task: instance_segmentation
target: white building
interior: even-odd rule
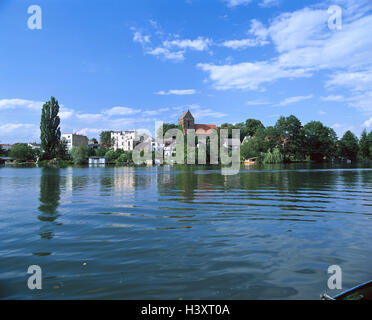
[[[136,143],[135,141],[136,137],[136,131],[115,131],[111,133],[111,139],[113,140],[113,144],[114,150],[115,151],[119,149],[126,151],[133,151]]]
[[[88,141],[89,141],[88,137],[82,135],[76,134],[69,133],[65,134],[62,134],[62,140],[66,142],[67,147],[68,151],[71,151],[72,147],[77,147],[81,145],[88,146]]]

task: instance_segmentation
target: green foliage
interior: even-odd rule
[[[284,159],[284,157],[281,153],[279,149],[280,148],[275,148],[272,153],[270,149],[266,154],[264,154],[262,162],[265,164],[276,164],[283,163]]]
[[[122,153],[116,161],[119,164],[132,164],[132,152],[126,152]]]
[[[250,158],[259,157],[262,153],[266,153],[268,149],[268,144],[266,138],[265,131],[263,128],[259,128],[256,132],[254,137],[252,137],[242,144],[241,149],[241,156],[242,160],[244,160]]]
[[[253,137],[259,129],[263,129],[265,128],[261,121],[259,120],[253,119],[249,119],[247,120],[245,125],[246,129],[246,135]]]
[[[112,131],[102,131],[100,135],[100,142],[103,147],[110,148],[113,146],[113,142],[111,138],[111,135]]]
[[[372,142],[367,134],[367,132],[365,129],[362,133],[361,138],[359,142],[359,154],[361,158],[365,160],[371,158]],[[370,134],[372,138],[372,136],[371,132]]]
[[[100,157],[104,157],[105,155],[109,150],[108,148],[101,146],[95,150],[95,156]]]
[[[13,145],[9,153],[9,156],[19,161],[23,161],[34,160],[36,159],[35,154],[32,148],[25,144],[18,143]]]
[[[105,157],[106,158],[107,158],[109,162],[111,162],[115,160],[116,160],[116,155],[114,150],[110,150],[106,152]]]
[[[351,131],[347,131],[339,142],[339,154],[342,158],[354,161],[355,160],[356,160],[359,149],[359,146],[358,139]]]
[[[63,140],[62,140],[59,145],[57,149],[57,160],[62,160],[66,161],[71,160],[71,158],[69,154],[67,146],[67,142]]]
[[[60,119],[58,115],[59,111],[59,105],[57,100],[52,96],[50,100],[43,105],[42,110],[40,125],[40,129],[41,133],[40,138],[41,142],[41,146],[44,151],[43,158],[49,160],[55,158],[59,150],[57,150],[61,140]]]
[[[174,124],[164,123],[163,123],[162,127],[159,127],[157,131],[157,138],[163,138],[166,132],[171,129],[177,129],[177,128],[182,131],[182,127],[179,126]],[[162,129],[163,131],[161,131]],[[162,134],[160,133],[162,132]]]
[[[84,164],[88,162],[89,154],[89,149],[88,147],[84,145],[80,145],[80,146],[72,148],[70,154],[74,164],[79,165]]]
[[[297,158],[298,159],[303,159],[305,155],[304,145],[305,143],[304,133],[302,125],[299,119],[292,115],[288,117],[280,117],[275,126],[279,136],[280,142],[280,149],[286,160]]]
[[[329,159],[334,156],[335,156],[336,152],[337,136],[333,129],[325,126],[319,121],[312,121],[304,126],[305,144],[305,148],[306,152],[310,157],[311,161],[321,162],[325,159]]]

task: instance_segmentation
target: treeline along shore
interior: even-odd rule
[[[365,128],[360,138],[348,130],[340,139],[332,128],[326,126],[319,121],[312,121],[304,125],[293,115],[287,117],[281,116],[274,126],[265,127],[260,120],[249,119],[244,122],[233,124],[225,123],[216,129],[219,137],[221,129],[227,129],[231,141],[233,137],[232,133],[234,129],[240,130],[240,156],[242,161],[254,158],[260,163],[282,163],[311,161],[316,162],[351,161],[372,161],[372,131],[368,133]],[[15,163],[36,162],[42,165],[52,164],[57,165],[80,165],[88,163],[89,157],[99,157],[106,158],[109,164],[134,165],[132,151],[126,151],[119,149],[114,151],[111,131],[105,131],[100,134],[100,141],[93,139],[97,147],[93,149],[83,145],[73,147],[69,152],[61,136],[58,100],[53,97],[43,105],[40,124],[40,149],[34,149],[23,143],[14,144],[10,150],[5,150],[0,147],[0,158],[8,157],[17,161]],[[180,125],[167,123],[156,133],[159,139],[159,132],[164,135],[170,129],[184,130]],[[198,152],[196,148],[196,164],[198,164]],[[207,147],[207,164],[209,157],[209,151]],[[186,142],[187,138],[187,131],[184,136]]]

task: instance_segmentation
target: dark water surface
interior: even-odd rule
[[[372,169],[348,167],[318,167],[307,165],[285,166],[245,169],[235,176],[221,176],[219,169],[197,168],[74,168],[60,169],[22,168],[0,168],[0,297],[10,299],[46,298],[53,299],[79,298],[101,299],[319,299],[319,295],[326,291],[333,295],[339,292],[327,290],[328,267],[335,264],[342,268],[344,289],[372,279]],[[27,270],[30,265],[39,265],[43,271],[43,290],[33,292],[27,288]]]

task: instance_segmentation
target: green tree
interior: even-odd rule
[[[35,155],[33,149],[26,144],[18,143],[13,145],[9,153],[9,155],[10,157],[20,161],[35,160]]]
[[[113,146],[113,142],[111,136],[112,131],[102,131],[100,135],[100,140],[101,146],[108,148],[111,148]]]
[[[0,156],[4,156],[5,155],[5,151],[0,144]]]
[[[275,127],[270,126],[265,129],[265,131],[266,141],[268,145],[268,148],[272,150],[278,148],[279,145],[281,145],[280,136],[279,132],[278,131]]]
[[[91,139],[94,144],[98,144],[98,140],[95,138],[93,138]]]
[[[361,138],[359,141],[359,153],[361,158],[367,160],[365,159],[369,159],[371,155],[370,150],[370,149],[372,145],[371,140],[370,140],[366,130],[363,130],[361,137]]]
[[[72,158],[74,162],[74,163],[78,165],[87,163],[89,156],[89,149],[88,147],[84,145],[81,145],[77,147],[72,147],[71,151],[70,152]]]
[[[57,159],[60,160],[70,160],[70,157],[67,146],[67,142],[64,140],[62,140],[59,145],[57,149]]]
[[[174,124],[167,123],[163,123],[163,125],[157,129],[157,138],[163,138],[166,132],[171,129],[175,129],[179,128],[181,130],[178,125]],[[164,130],[162,131],[163,137],[161,135],[161,130]]]
[[[304,134],[302,125],[299,119],[292,115],[288,117],[280,117],[275,126],[277,130],[280,139],[281,151],[284,156],[286,160],[303,159],[304,155]]]
[[[247,120],[246,121],[245,127],[246,133],[245,131],[246,135],[251,136],[251,137],[255,135],[258,129],[263,129],[265,128],[261,121],[259,120],[253,119],[249,119]]]
[[[339,142],[339,154],[342,158],[354,161],[355,159],[356,161],[357,155],[359,150],[358,139],[351,131],[347,131]]]
[[[104,157],[105,155],[109,150],[108,148],[101,146],[95,150],[95,155],[98,157]]]
[[[120,164],[126,163],[124,164],[127,164],[128,163],[130,159],[129,160],[129,155],[126,151],[125,153],[121,154],[117,160],[116,162]]]
[[[241,156],[242,160],[244,160],[250,158],[259,157],[262,153],[266,153],[268,149],[268,143],[266,137],[264,128],[260,128],[256,131],[255,135],[242,144],[241,149]]]
[[[105,157],[106,158],[107,158],[109,162],[111,162],[115,160],[116,160],[116,154],[114,150],[110,150],[106,152]]]
[[[44,151],[43,157],[48,160],[55,158],[57,154],[57,150],[61,140],[60,119],[58,115],[59,111],[59,105],[57,100],[52,96],[50,100],[43,105],[42,110],[40,126],[41,136],[40,134],[41,146]]]
[[[333,129],[325,126],[319,121],[312,121],[304,126],[305,144],[306,152],[310,157],[311,160],[318,162],[322,162],[325,158],[328,159],[336,155],[337,135]]]

